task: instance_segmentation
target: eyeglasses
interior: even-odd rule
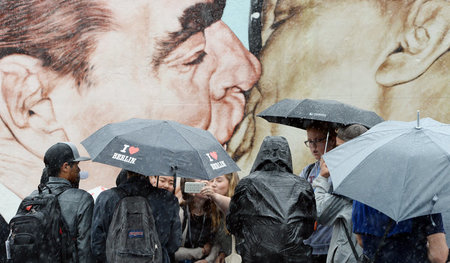
[[[304,141],[304,144],[307,146],[305,147],[310,147],[314,146],[316,147],[318,143],[322,143],[326,138],[325,136],[324,138],[312,140],[308,140]]]

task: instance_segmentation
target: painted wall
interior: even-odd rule
[[[0,21],[0,86],[1,90],[0,117],[0,183],[17,196],[24,197],[37,187],[40,178],[45,150],[57,141],[74,141],[82,154],[86,154],[80,142],[103,125],[132,118],[170,119],[208,130],[224,145],[242,169],[241,177],[247,175],[264,136],[281,135],[288,137],[294,157],[294,170],[298,173],[312,158],[302,142],[306,136],[302,130],[269,123],[254,116],[270,105],[285,98],[312,98],[335,99],[377,112],[385,119],[414,120],[417,108],[421,110],[423,117],[432,117],[442,122],[450,123],[449,31],[450,3],[444,0],[426,1],[317,1],[296,1],[265,0],[263,11],[262,49],[258,59],[248,52],[248,23],[249,1],[229,0],[223,18],[232,30],[220,20],[223,8],[219,2],[208,5],[206,0],[106,1],[42,1],[23,0],[23,5],[17,5],[17,0],[1,0]],[[79,185],[85,189],[91,189],[99,185],[113,187],[118,169],[95,163],[81,163],[81,169],[89,171],[90,177]]]

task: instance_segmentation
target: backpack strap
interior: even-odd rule
[[[381,240],[373,257],[369,262],[371,263],[376,262],[376,260],[377,256],[381,249],[384,245],[385,244],[385,240],[390,230],[394,223],[394,222],[391,218],[390,221]]]
[[[308,166],[305,172],[306,176],[305,178],[307,181],[309,177],[311,172],[314,167],[315,163],[313,163],[309,165]]]
[[[339,220],[341,220],[344,227],[344,231],[345,233],[352,250],[354,256],[356,260],[357,263],[359,260],[358,254],[355,247],[354,243],[353,243],[351,238],[349,232],[345,223],[345,220],[343,218],[339,218]]]

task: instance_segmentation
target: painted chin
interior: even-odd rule
[[[219,142],[219,143],[223,145],[230,140],[234,130],[234,126],[232,129],[224,129],[224,130],[217,127],[210,126],[208,129],[208,131],[210,131]]]
[[[237,125],[242,121],[244,113],[245,102],[245,98],[242,92],[237,88],[232,88],[227,90],[226,94],[222,97],[216,100],[211,103],[211,121],[208,129],[217,139],[222,145],[229,141],[232,136]]]

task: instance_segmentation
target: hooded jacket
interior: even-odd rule
[[[150,183],[147,177],[141,176],[128,178],[117,187],[122,189],[126,192],[132,195],[147,197],[152,210],[158,235],[163,249],[163,263],[170,262],[170,256],[179,248],[181,241],[181,225],[178,213],[180,208],[176,197],[171,193],[166,190],[153,187]],[[117,205],[121,198],[115,189],[110,189],[100,193],[96,201],[92,223],[92,250],[97,262],[106,262],[106,241],[110,223]]]
[[[244,262],[311,262],[311,248],[303,244],[303,240],[309,237],[313,231],[316,214],[316,208],[313,189],[306,180],[293,174],[291,154],[287,140],[283,137],[275,136],[268,136],[264,140],[253,166],[251,173],[240,181],[231,200],[228,214],[226,218],[227,227],[232,234],[243,241],[238,244],[237,248],[241,255]]]

